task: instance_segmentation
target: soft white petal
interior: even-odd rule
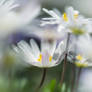
[[[53,10],[61,19],[62,15],[61,12],[57,9],[55,7]]]
[[[53,59],[54,59],[56,63],[58,63],[62,61],[64,57],[65,53],[65,47],[66,49],[65,44],[63,41],[61,41],[58,46],[56,50],[55,51],[54,56],[53,54]]]
[[[32,58],[35,62],[36,60],[36,59],[34,55],[33,56],[32,51],[31,53],[29,48],[30,47],[28,47],[26,42],[24,41],[22,41],[18,43],[18,46],[25,56],[25,57],[30,58]]]
[[[36,59],[35,59],[31,53],[30,51],[30,53],[26,51],[26,53],[24,49],[23,51],[24,47],[23,49],[19,46],[19,48],[15,46],[13,46],[14,51],[15,51],[17,56],[18,56],[27,63],[30,64],[31,62],[35,62]]]
[[[36,1],[32,1],[30,2],[25,6],[23,7],[25,8],[22,8],[21,12],[17,13],[20,19],[21,23],[26,24],[30,23],[35,17],[37,17],[40,12],[41,8],[41,7],[38,1],[34,0]]]
[[[56,48],[57,42],[55,41],[54,40],[51,44],[49,54],[50,52],[50,54],[52,57],[54,53]]]
[[[43,67],[41,63],[37,61],[38,62],[28,62],[32,65],[37,67],[41,67],[39,68]]]
[[[36,40],[31,39],[30,42],[31,47],[34,55],[37,59],[38,58],[40,54],[41,53],[39,48],[36,42],[34,41]]]
[[[58,32],[61,32],[62,31],[63,34],[63,31],[61,30],[64,30],[66,28],[61,24],[60,24],[57,29]]]
[[[56,41],[52,41],[50,42],[46,40],[43,40],[41,43],[41,50],[42,52],[46,52],[50,54],[52,57],[53,55],[53,54],[56,48]]]
[[[43,9],[44,13],[45,12],[51,16],[57,19],[61,19],[60,18],[53,10],[48,10],[44,8]]]
[[[46,18],[42,18],[42,20],[47,20],[45,21],[50,20],[51,21],[52,20],[56,20],[56,18],[50,17]]]
[[[41,21],[41,25],[40,23],[41,26],[50,25],[48,24],[53,25],[58,23],[58,21],[55,21],[51,20],[53,21]]]

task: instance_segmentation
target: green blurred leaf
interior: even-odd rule
[[[54,92],[56,84],[56,80],[52,80],[48,85],[44,87],[43,92]]]

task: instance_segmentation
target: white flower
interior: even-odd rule
[[[49,24],[53,25],[54,24],[61,24],[62,19],[62,15],[60,13],[57,9],[52,10],[48,10],[44,8],[43,7],[43,11],[50,15],[52,17],[42,18],[42,21],[41,26],[43,26]],[[63,29],[65,27],[63,25],[59,27]]]
[[[92,38],[88,35],[84,36],[82,36],[77,39],[76,44],[76,49],[74,53],[76,53],[75,60],[74,59],[75,64],[79,67],[85,67],[92,66]]]
[[[13,31],[22,26],[24,26],[24,25],[29,23],[33,18],[37,16],[37,15],[40,10],[40,5],[34,4],[36,3],[31,2],[31,4],[29,4],[24,8],[22,9],[19,4],[16,4],[15,1],[17,0],[1,0],[0,3],[0,38],[2,36],[6,36],[6,35],[11,33]],[[16,11],[16,8],[21,8],[20,12]],[[33,10],[33,11],[35,12],[31,13],[29,12]],[[35,9],[33,6],[35,6],[36,5]]]
[[[74,62],[77,67],[88,67],[89,65],[88,60],[86,58],[79,54],[80,55],[76,55],[76,61]]]
[[[66,38],[67,36],[65,32],[64,31],[60,32],[56,31],[57,30],[57,26],[49,26],[41,27],[35,26],[36,23],[34,25],[34,26],[31,26],[27,27],[28,32],[27,32],[29,36],[29,34],[32,35],[32,34],[35,35],[41,39],[46,39],[49,40],[47,39],[54,40],[62,40]],[[38,22],[39,22],[39,21],[38,20]],[[30,32],[30,30],[31,30],[31,31]]]
[[[86,27],[86,25],[91,25],[90,21],[88,21],[90,20],[83,17],[84,16],[79,15],[79,12],[78,11],[73,9],[72,7],[68,7],[65,11],[65,13],[61,14],[60,13],[58,10],[48,10],[43,8],[43,12],[44,11],[52,17],[46,18],[42,18],[42,20],[43,20],[41,25],[52,24],[57,24],[58,26],[58,31],[64,30],[64,28],[67,32],[71,32],[77,34],[79,34],[77,33],[81,34],[87,31],[89,31]]]
[[[10,29],[10,27],[12,27],[12,25],[14,21],[14,25],[16,21],[19,20],[16,18],[16,15],[12,9],[16,8],[16,7],[18,7],[18,4],[14,4],[14,0],[8,0],[7,2],[6,0],[2,0],[2,1],[0,1],[0,31],[4,31],[4,30],[7,30]],[[1,34],[1,32],[0,33]],[[17,20],[16,19],[17,19]],[[15,21],[16,20],[16,21]]]
[[[24,41],[19,42],[17,47],[15,46],[14,45],[14,50],[16,51],[18,55],[21,55],[24,60],[29,64],[35,66],[44,68],[53,67],[57,65],[63,60],[64,56],[65,46],[66,45],[62,40],[59,44],[57,48],[56,44],[57,46],[56,41],[49,42],[45,40],[44,42],[42,39],[41,44],[41,49],[39,48],[36,42],[32,39],[30,41],[30,45],[28,44]]]

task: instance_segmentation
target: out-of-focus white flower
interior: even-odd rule
[[[17,20],[19,20],[16,18],[16,15],[15,12],[13,11],[14,8],[18,7],[18,4],[14,4],[14,0],[9,0],[10,1],[2,0],[2,1],[0,1],[0,31],[4,31],[4,30],[7,30],[10,29],[11,27],[15,25]],[[0,35],[2,32],[0,32]],[[17,19],[17,20],[16,20]]]
[[[27,34],[30,35],[28,34],[33,35],[31,34],[35,35],[41,39],[44,39],[47,40],[45,39],[49,40],[47,39],[54,40],[64,40],[65,39],[67,35],[66,35],[65,31],[60,32],[62,31],[59,32],[55,30],[57,30],[57,26],[56,25],[52,26],[49,26],[39,27],[34,24],[34,26],[31,26],[30,28],[30,26],[25,29],[29,31],[25,34],[29,33]],[[30,32],[30,30],[31,30],[31,31]]]
[[[86,58],[79,54],[79,55],[76,56],[75,66],[76,65],[78,67],[88,67],[88,62]]]
[[[16,0],[1,0],[0,3],[0,37],[5,36],[18,28],[24,25],[29,23],[34,17],[36,17],[40,10],[40,6],[38,3],[38,6],[36,2],[35,4],[35,1],[30,2],[30,4],[29,4],[19,12],[15,10],[18,8],[21,8],[20,5],[15,3]],[[35,6],[36,5],[35,9],[33,6]],[[30,12],[35,11],[32,13]]]
[[[80,77],[79,84],[77,92],[91,92],[92,90],[92,86],[91,88],[92,82],[92,69],[90,68],[85,68],[87,69],[82,69],[82,71]],[[84,82],[84,80],[85,80],[85,81]]]
[[[57,45],[56,41],[53,41],[49,42],[45,40],[46,41],[42,40],[41,43],[41,51],[39,48],[36,42],[32,39],[30,41],[30,45],[29,45],[24,41],[19,42],[17,47],[15,46],[14,45],[14,50],[16,51],[18,55],[22,56],[23,59],[29,64],[35,66],[44,68],[53,67],[57,65],[61,62],[64,57],[64,55],[65,45],[66,45],[62,40],[59,44],[57,48],[56,44]],[[61,56],[62,53],[62,58]],[[60,58],[60,62],[59,60]]]
[[[55,24],[60,24],[62,20],[62,16],[58,10],[56,9],[52,10],[48,10],[44,8],[43,7],[43,11],[50,15],[52,17],[42,18],[42,19],[41,23],[42,21],[41,26],[42,26],[50,24],[52,25]],[[59,27],[63,29],[65,27],[63,25]],[[60,29],[59,31],[61,31]]]
[[[32,20],[36,17],[37,17],[40,12],[41,8],[41,5],[39,0],[30,0],[26,1],[27,3],[22,6],[20,2],[19,12],[17,12],[18,16],[20,17],[21,23],[27,24],[31,22],[32,22]]]
[[[65,11],[65,13],[61,14],[60,13],[58,10],[48,10],[44,8],[43,7],[43,11],[44,11],[52,17],[46,18],[42,18],[42,24],[40,25],[53,24],[58,24],[58,31],[64,30],[64,28],[67,32],[71,32],[75,34],[82,34],[89,31],[86,27],[86,25],[90,25],[90,23],[89,19],[82,17],[84,16],[79,15],[79,12],[78,11],[73,9],[72,7],[68,7]]]
[[[92,66],[92,38],[88,35],[84,36],[82,36],[77,39],[76,45],[76,49],[74,53],[76,54],[74,61],[74,64],[75,62],[76,66],[81,67],[87,67]]]

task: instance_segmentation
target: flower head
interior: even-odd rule
[[[57,48],[56,44],[57,46],[56,41],[51,42],[45,41],[41,41],[41,49],[39,48],[36,42],[32,39],[30,41],[30,45],[29,45],[24,41],[22,41],[18,43],[18,47],[14,46],[15,51],[19,54],[22,55],[22,56],[26,62],[30,64],[31,65],[44,68],[51,67],[58,65],[62,60],[58,61],[60,57],[61,54],[64,54],[64,50],[65,44],[62,40],[60,43]],[[62,58],[63,60],[63,57]]]
[[[75,48],[75,50],[69,50],[75,54],[73,55],[72,59],[74,64],[75,63],[76,66],[78,66],[78,67],[89,67],[89,66],[92,66],[92,47],[91,46],[92,46],[92,38],[89,35],[82,36],[77,39],[77,42],[75,43],[75,45],[74,45],[75,47],[72,48]],[[76,47],[76,48],[75,47]]]
[[[87,59],[86,59],[80,55],[78,55],[77,54],[76,59],[75,65],[78,67],[88,67],[88,64]]]
[[[44,11],[50,15],[52,17],[46,18],[42,18],[42,25],[51,24],[57,24],[58,26],[58,31],[65,30],[68,32],[70,32],[77,35],[82,34],[89,31],[86,27],[89,25],[91,25],[90,21],[88,20],[90,19],[85,18],[81,15],[80,15],[78,11],[73,9],[72,7],[68,7],[63,14],[59,14],[61,13],[57,10],[48,10],[43,8],[43,12]]]

